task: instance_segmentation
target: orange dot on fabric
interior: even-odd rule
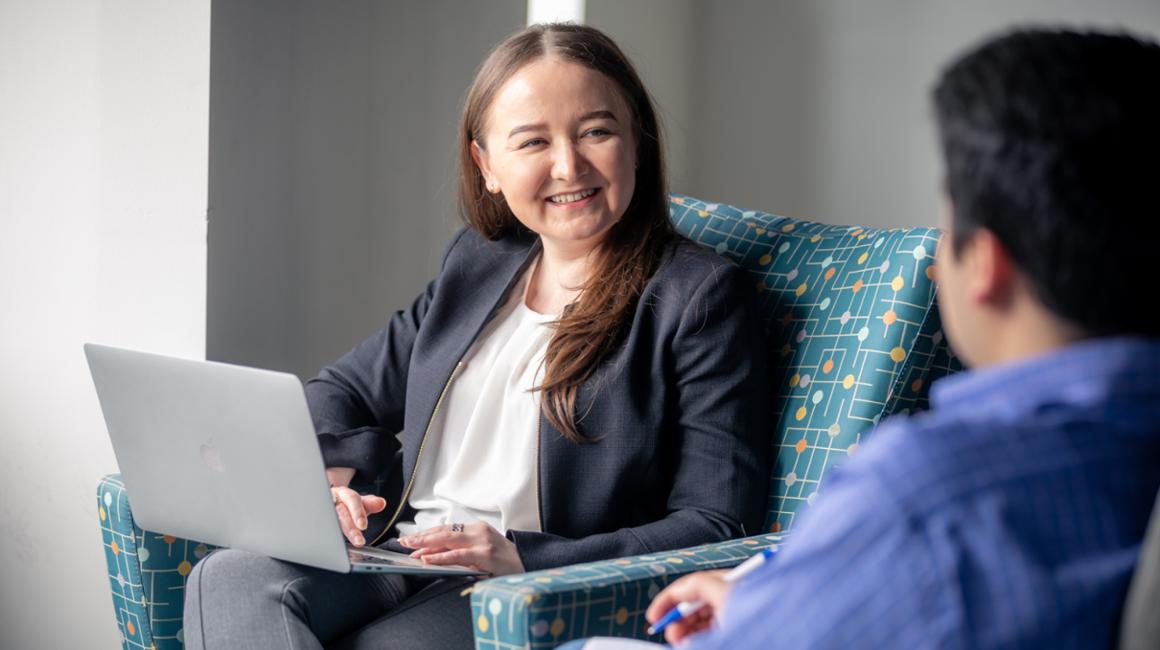
[[[489,622],[484,614],[480,614],[477,619],[477,626],[480,631],[486,633],[489,629]]]
[[[911,388],[913,392],[919,392],[923,386],[924,383],[922,377],[914,380],[911,384]]]
[[[770,532],[776,533],[780,532],[780,531],[782,527],[780,523],[780,522],[775,521],[772,525],[770,530],[772,531]]]
[[[829,359],[823,364],[822,369],[823,373],[826,374],[830,373],[833,369],[834,363],[832,359]]]
[[[130,636],[136,636],[136,630],[135,626],[131,620],[126,622],[126,628]]]
[[[892,280],[891,285],[892,289],[897,292],[903,289],[905,285],[905,282],[901,275],[898,275]]]
[[[683,205],[685,201],[683,197],[673,197],[672,200],[674,203],[681,204]]]
[[[162,538],[165,543],[168,544],[172,544],[176,541],[176,537],[171,535],[164,535]]]
[[[863,287],[863,283],[861,279],[858,279],[854,284],[852,288],[853,293],[858,293],[861,289]]]
[[[862,264],[866,262],[868,258],[868,252],[863,252],[857,259],[857,263]]]
[[[808,240],[812,243],[817,243],[822,238],[818,235],[814,235]]]
[[[806,407],[802,406],[795,412],[795,419],[799,421],[804,419],[807,415],[807,411]]]
[[[851,232],[851,236],[857,236],[863,233],[863,229],[862,228],[858,228]]]
[[[620,607],[616,613],[615,618],[617,625],[623,626],[627,622],[628,616],[628,611],[625,607]]]
[[[770,264],[772,260],[772,256],[769,254],[764,254],[759,259],[759,264],[763,266]]]
[[[756,228],[756,225],[750,222],[746,222],[745,224],[747,228],[752,229]]]
[[[937,280],[936,264],[932,264],[927,266],[924,272],[927,278],[933,281]]]
[[[709,215],[708,211],[700,210],[698,212],[698,216],[702,218],[707,218]]]
[[[824,280],[830,280],[835,275],[836,271],[836,267],[831,267],[824,273]]]
[[[789,387],[796,387],[800,379],[800,373],[796,373],[791,376],[789,382]]]
[[[895,311],[891,310],[887,310],[883,315],[882,320],[887,326],[891,325],[897,321],[897,315]]]
[[[792,224],[787,224],[783,226],[782,225],[781,231],[787,233],[791,232],[795,229],[795,225],[791,223]]]
[[[550,627],[550,631],[553,636],[558,636],[563,633],[565,626],[565,621],[561,618],[556,618],[552,623]]]
[[[867,234],[863,233],[858,236],[858,240],[864,240],[867,236]]]
[[[178,573],[183,577],[188,576],[192,569],[192,566],[189,561],[184,560],[178,565],[177,569]]]
[[[796,443],[794,448],[799,454],[804,452],[807,447],[807,442],[805,438],[802,438]]]
[[[103,506],[99,506],[99,516],[101,521],[105,521],[107,517],[107,514],[105,509]]]
[[[905,350],[900,347],[894,347],[890,352],[890,356],[893,361],[897,363],[903,361],[905,357]]]
[[[755,233],[760,236],[761,235],[765,234],[765,229],[763,228],[758,227],[757,229],[756,227]]]
[[[849,374],[844,378],[842,383],[843,387],[847,389],[851,388],[854,384],[856,380],[853,374]]]
[[[792,351],[791,346],[787,343],[782,346],[781,352],[781,356],[788,356]]]
[[[847,449],[847,455],[851,455],[856,451],[858,447],[858,443],[852,443]]]
[[[756,291],[760,293],[761,292],[762,292],[767,288],[765,283],[763,282],[758,282],[756,286]]]
[[[793,319],[792,312],[787,312],[782,316],[781,321],[784,325],[788,325]]]
[[[796,296],[801,297],[808,289],[808,284],[803,282],[799,285],[795,291]]]
[[[117,540],[113,540],[111,544],[111,549],[115,556],[118,556],[120,552],[120,549],[116,541]]]

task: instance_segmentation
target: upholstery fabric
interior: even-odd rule
[[[97,504],[114,608],[123,649],[175,650],[183,647],[182,618],[185,580],[196,563],[216,547],[201,543],[145,531],[134,524],[127,494],[118,474],[104,476],[97,487]]]

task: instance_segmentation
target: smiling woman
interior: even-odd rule
[[[439,274],[409,308],[398,312],[384,328],[306,383],[307,395],[344,534],[352,545],[400,548],[427,563],[464,565],[495,575],[690,546],[745,534],[759,526],[770,428],[762,402],[768,393],[761,331],[751,306],[752,289],[734,264],[677,236],[669,220],[660,135],[654,108],[635,71],[616,45],[596,29],[574,25],[537,25],[510,37],[490,53],[467,95],[460,131],[460,201],[467,226],[449,244]],[[185,635],[191,647],[235,647],[242,638],[262,647],[472,647],[472,625],[463,580],[377,574],[336,574],[224,549],[197,564],[186,588]],[[384,497],[360,493],[350,485],[384,476],[400,489]]]

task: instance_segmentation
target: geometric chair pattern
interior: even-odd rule
[[[646,638],[644,612],[653,595],[677,577],[699,569],[732,567],[765,547],[781,542],[791,531],[796,517],[824,488],[824,477],[853,453],[882,418],[927,408],[930,383],[962,368],[946,346],[935,302],[933,258],[939,232],[932,228],[880,229],[819,224],[680,196],[670,196],[670,213],[681,234],[737,262],[750,276],[766,328],[771,357],[774,463],[770,478],[764,534],[690,549],[580,565],[481,581],[471,593],[477,649],[551,648],[568,640],[596,635]]]
[[[175,650],[183,647],[182,618],[185,580],[194,564],[216,547],[201,543],[144,531],[133,522],[126,492],[118,474],[105,476],[100,482],[97,491],[98,510],[114,607],[123,649]]]
[[[939,231],[931,228],[881,229],[825,225],[674,195],[670,197],[670,215],[681,234],[737,262],[750,276],[769,338],[773,387],[771,397],[775,463],[770,477],[764,533],[745,538],[691,548],[490,579],[478,583],[470,594],[477,649],[552,648],[571,639],[598,635],[646,638],[643,612],[654,594],[674,579],[695,570],[732,567],[766,547],[782,543],[791,532],[796,516],[824,489],[824,477],[853,453],[881,418],[926,408],[930,382],[961,367],[946,345],[936,309],[932,262]],[[194,564],[214,547],[142,530],[134,524],[123,484],[112,474],[98,485],[98,507],[115,610],[124,648],[182,648],[182,612],[185,579]]]

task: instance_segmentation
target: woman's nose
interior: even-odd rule
[[[553,152],[552,171],[552,176],[555,180],[570,181],[580,176],[585,171],[586,161],[578,150],[575,143],[569,141],[558,144]]]

